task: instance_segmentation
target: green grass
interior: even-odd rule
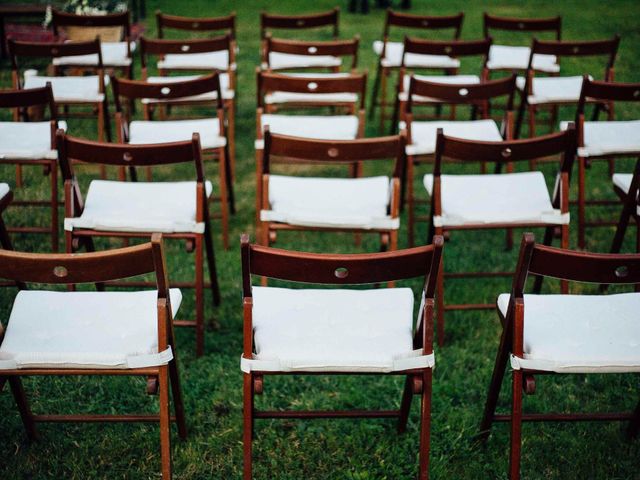
[[[242,347],[239,252],[237,239],[242,232],[254,233],[254,180],[255,90],[254,67],[259,63],[258,12],[264,9],[289,13],[324,10],[341,3],[341,36],[362,35],[360,66],[375,71],[371,42],[381,35],[384,13],[376,8],[367,16],[346,13],[346,2],[256,1],[230,2],[195,0],[188,2],[148,0],[149,14],[157,8],[170,13],[198,16],[224,14],[233,9],[238,12],[239,72],[237,135],[238,178],[236,184],[238,214],[231,219],[231,250],[222,251],[219,233],[215,235],[223,304],[214,310],[207,302],[207,317],[213,319],[206,335],[206,355],[195,360],[193,331],[178,329],[178,349],[189,431],[188,441],[180,442],[174,434],[173,455],[175,477],[187,479],[240,479],[242,468],[242,376],[238,366]],[[485,447],[474,443],[501,330],[495,312],[455,313],[447,315],[447,346],[438,350],[433,387],[431,474],[434,479],[506,478],[508,447],[508,425],[497,425]],[[256,427],[255,479],[388,479],[413,478],[417,467],[417,434],[418,402],[414,402],[408,433],[398,436],[393,421],[260,421]],[[41,425],[41,440],[29,446],[11,395],[6,388],[0,398],[0,443],[3,447],[0,479],[77,478],[159,478],[158,428],[150,425]],[[533,479],[640,479],[640,442],[626,442],[620,424],[582,424],[526,425],[523,437],[523,477]],[[415,1],[414,12],[440,14],[465,11],[464,39],[481,36],[481,15],[484,10],[507,15],[536,16],[563,15],[565,39],[598,39],[621,33],[622,41],[616,68],[618,81],[638,81],[640,34],[637,21],[640,5],[635,1],[599,2],[582,0],[513,2]],[[268,378],[258,408],[391,408],[400,400],[401,378],[324,377]],[[24,381],[34,412],[137,412],[156,409],[157,399],[146,395],[144,381],[128,379],[35,378]],[[639,394],[638,375],[588,375],[538,379],[536,395],[524,398],[527,411],[627,410],[635,407]],[[517,251],[504,251],[503,232],[453,234],[444,251],[448,270],[513,269]],[[278,238],[279,247],[317,251],[376,251],[377,238],[367,238],[357,250],[350,235],[290,234]],[[491,301],[508,287],[509,281],[448,281],[446,292],[448,300]],[[171,279],[193,275],[193,257],[175,242],[166,249]],[[596,164],[588,173],[590,193],[613,197],[604,164]],[[606,252],[613,234],[611,227],[588,231],[588,249]],[[47,184],[39,168],[27,172],[25,194],[46,194]],[[47,251],[46,239],[32,237],[15,237],[16,248],[28,251]],[[94,122],[71,120],[70,133],[95,138]],[[10,224],[25,222],[33,214],[45,221],[45,213],[12,210],[6,217]],[[14,291],[7,289],[0,291],[1,317],[6,321]],[[639,118],[639,109],[622,106],[616,111],[619,118]],[[193,316],[193,302],[188,294],[180,316]],[[11,84],[7,62],[0,71],[0,86]],[[568,63],[563,74],[583,74],[578,64]],[[601,75],[600,62],[583,61],[595,75]],[[2,180],[13,183],[13,168],[3,167]],[[618,171],[631,171],[633,160],[620,160]],[[562,109],[562,119],[573,119],[573,108]],[[155,36],[155,26],[150,15],[146,34]],[[377,134],[376,122],[367,127],[368,136]],[[589,214],[617,216],[617,209]],[[425,238],[427,225],[420,225],[417,238]],[[406,224],[402,224],[401,247],[406,244]],[[509,406],[507,387],[500,406]],[[116,247],[116,242],[102,242],[101,247]],[[571,246],[575,246],[575,226],[573,222]],[[629,252],[633,247],[631,239],[624,246]]]

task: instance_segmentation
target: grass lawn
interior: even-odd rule
[[[376,63],[370,44],[381,35],[385,12],[374,8],[368,16],[346,13],[346,0],[274,1],[148,0],[147,36],[155,37],[154,9],[191,16],[216,16],[236,10],[240,53],[238,59],[237,167],[236,194],[238,212],[231,220],[231,249],[223,251],[216,221],[214,227],[218,269],[222,290],[222,305],[214,310],[207,296],[207,318],[212,319],[207,331],[204,357],[194,358],[194,331],[178,329],[178,349],[189,432],[188,441],[180,442],[174,434],[173,457],[176,479],[240,479],[242,470],[242,375],[238,365],[242,347],[241,284],[238,239],[242,232],[254,233],[254,207],[255,67],[259,62],[259,11],[264,10],[285,13],[320,11],[341,4],[341,37],[361,36],[360,67],[369,69],[371,86]],[[433,479],[469,479],[506,478],[509,438],[507,425],[497,425],[485,446],[474,443],[501,330],[495,312],[455,312],[447,315],[447,345],[436,351],[437,363],[433,383],[431,474]],[[417,470],[418,402],[414,401],[408,432],[398,437],[392,420],[259,421],[256,428],[255,479],[389,479],[412,478]],[[41,440],[29,446],[18,414],[8,388],[0,395],[0,443],[3,447],[0,479],[85,478],[158,478],[160,466],[158,427],[151,425],[88,425],[41,424]],[[482,33],[482,11],[515,16],[563,16],[564,39],[604,39],[618,33],[623,37],[615,70],[618,81],[639,81],[640,58],[640,4],[635,0],[607,2],[568,0],[503,1],[415,0],[413,12],[437,14],[465,12],[463,39],[479,38]],[[523,477],[531,479],[640,479],[640,441],[626,442],[620,423],[528,424],[523,432]],[[402,378],[313,377],[269,378],[257,408],[393,408],[401,398]],[[121,378],[94,380],[73,377],[61,379],[36,378],[24,381],[34,412],[70,413],[79,412],[105,413],[154,411],[158,398],[145,395],[145,381]],[[640,392],[638,375],[578,375],[537,379],[537,394],[525,398],[526,411],[630,410],[636,405]],[[444,251],[448,271],[513,268],[518,250],[505,251],[503,231],[453,234]],[[278,247],[314,251],[377,251],[377,237],[366,238],[358,249],[350,235],[302,234],[292,233],[278,237]],[[509,287],[509,280],[447,281],[447,299],[489,303]],[[184,245],[174,242],[166,248],[171,279],[193,276],[193,256],[185,252]],[[587,179],[591,194],[614,198],[604,162],[590,168]],[[588,231],[588,249],[607,252],[613,233],[612,227]],[[47,182],[39,169],[27,169],[25,195],[47,194]],[[562,74],[582,74],[586,65],[597,79],[602,76],[604,62],[581,60],[580,64],[567,62]],[[47,251],[50,246],[44,237],[14,237],[18,250]],[[95,138],[95,122],[70,120],[70,134]],[[36,214],[45,222],[46,213],[21,209],[7,212],[7,222],[15,225]],[[0,318],[5,324],[15,291],[0,290]],[[620,105],[616,112],[619,119],[640,118],[640,109]],[[185,319],[194,316],[194,305],[189,292],[179,314]],[[2,63],[0,87],[10,86],[9,63]],[[14,185],[13,167],[2,167],[1,179]],[[621,159],[617,171],[631,172],[634,159]],[[619,210],[589,211],[590,216],[617,216]],[[573,119],[574,108],[561,109],[561,119]],[[367,135],[377,135],[377,122],[369,122]],[[402,226],[399,245],[406,246],[406,223]],[[505,387],[501,407],[509,406],[509,389]],[[551,183],[555,165],[543,167]],[[421,224],[416,238],[426,238],[426,225]],[[571,245],[575,246],[576,224],[572,222]],[[632,230],[624,249],[633,250]],[[99,247],[116,247],[119,243],[104,241]],[[557,285],[546,283],[546,291],[556,291]],[[177,172],[165,172],[157,178],[169,178]],[[468,73],[476,73],[473,66],[463,65]],[[590,293],[593,287],[576,287]]]

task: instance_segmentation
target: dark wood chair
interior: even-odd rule
[[[497,142],[512,139],[513,131],[513,98],[515,90],[515,75],[504,79],[489,81],[479,84],[466,84],[454,85],[437,83],[420,80],[414,76],[410,77],[406,106],[403,110],[404,117],[398,128],[407,130],[407,171],[406,180],[403,184],[407,190],[408,216],[408,235],[409,247],[414,245],[415,220],[428,220],[428,217],[416,216],[416,204],[424,202],[416,197],[414,188],[415,167],[432,160],[436,149],[436,132],[440,127],[446,135],[473,140]],[[471,109],[471,120],[441,121],[413,121],[413,104],[415,98],[429,98],[444,104],[457,105],[468,105]],[[490,104],[495,98],[506,98],[503,123],[499,126],[490,116]],[[486,166],[483,162],[480,172],[485,173]]]
[[[512,42],[515,36],[518,39],[527,38],[525,45],[514,45],[492,44],[487,65],[489,73],[502,71],[507,72],[523,72],[527,70],[531,51],[529,46],[533,35],[547,34],[557,41],[561,41],[562,17],[534,18],[506,17],[493,15],[485,12],[483,16],[483,31],[486,38],[493,38],[496,31],[507,32]],[[550,74],[556,74],[560,72],[560,67],[555,56],[542,54],[538,54],[533,60],[532,66],[535,71]]]
[[[97,116],[97,133],[100,141],[111,141],[111,129],[108,110],[108,101],[105,89],[105,85],[109,77],[105,77],[100,43],[99,39],[83,42],[49,43],[25,42],[14,41],[10,39],[8,43],[12,69],[12,80],[14,89],[28,89],[45,87],[47,83],[51,83],[55,105],[62,108],[65,116],[72,116],[68,110],[70,106],[90,107],[91,111],[75,112],[75,116],[90,117]],[[83,57],[88,56],[98,56],[98,62],[95,68],[95,75],[83,76],[59,76],[54,72],[54,76],[40,75],[33,69],[23,69],[24,65],[17,59],[28,58],[48,58],[52,60],[63,57]],[[92,112],[97,110],[97,115]]]
[[[545,228],[544,244],[551,244],[556,229],[560,228],[561,246],[568,249],[569,235],[569,185],[576,147],[575,129],[572,124],[569,129],[563,132],[525,140],[512,140],[500,142],[488,142],[468,140],[446,136],[438,129],[433,175],[424,176],[424,185],[431,198],[431,216],[427,244],[436,235],[443,235],[453,231],[524,228]],[[447,276],[453,279],[511,276],[513,272],[455,272],[445,273],[443,264],[443,273],[440,277],[437,298],[437,329],[439,346],[444,343],[445,311],[483,309],[494,308],[492,304],[444,304],[444,280]],[[527,161],[534,157],[552,157],[556,158],[561,157],[554,190],[550,196],[543,173],[539,171],[508,173],[499,173],[502,167],[511,163]],[[483,162],[496,164],[496,174],[464,175],[442,175],[445,157],[450,162],[457,162],[465,164]]]
[[[133,144],[151,144],[191,140],[193,133],[199,133],[203,154],[218,162],[219,188],[220,196],[210,196],[208,201],[219,201],[223,242],[224,248],[228,249],[228,219],[229,207],[233,207],[233,187],[230,162],[227,154],[228,146],[219,78],[218,74],[214,74],[186,81],[162,84],[112,78],[113,91],[116,102],[116,126],[119,142]],[[217,100],[216,109],[210,117],[173,120],[154,120],[152,105],[158,105],[165,100],[173,105],[179,105],[182,98],[188,103],[193,97],[210,94],[214,92]],[[121,102],[121,98],[125,98],[130,102],[137,100],[141,101],[145,120],[131,120]],[[151,169],[147,169],[148,179],[150,181]]]
[[[183,32],[189,32],[193,35],[203,34],[208,36],[224,34],[230,34],[232,39],[236,39],[236,13],[232,11],[229,15],[217,17],[189,17],[172,15],[156,11],[156,19],[158,38],[162,39],[166,37],[166,30],[175,30]]]
[[[640,252],[640,205],[638,201],[638,196],[640,189],[640,158],[639,156],[632,174],[613,174],[613,187],[614,191],[619,197],[622,204],[622,210],[616,228],[611,248],[611,253],[616,253],[620,252],[629,222],[632,218],[636,224],[636,252]]]
[[[199,135],[194,133],[191,141],[177,142],[152,145],[110,144],[88,141],[67,136],[61,131],[57,132],[57,144],[60,164],[65,184],[65,235],[67,252],[72,253],[83,246],[91,252],[94,248],[93,239],[98,237],[147,238],[154,232],[162,232],[164,237],[186,241],[188,249],[195,252],[195,281],[173,283],[177,287],[195,289],[196,319],[192,320],[173,321],[176,326],[194,327],[196,331],[196,355],[201,356],[204,351],[204,334],[205,322],[204,288],[211,288],[214,306],[220,305],[220,297],[209,217],[207,197],[212,189],[210,182],[205,182]],[[132,182],[92,180],[84,201],[79,183],[74,173],[72,160],[76,162],[112,165],[121,168],[153,167],[190,163],[194,165],[196,181],[183,182]],[[204,256],[206,252],[210,284],[204,282]]]
[[[420,415],[419,479],[427,480],[429,476],[430,423],[433,356],[433,326],[434,292],[444,240],[436,236],[432,245],[386,253],[341,255],[294,252],[250,244],[246,234],[242,240],[244,339],[241,368],[244,373],[244,427],[243,432],[244,454],[244,480],[252,479],[252,449],[256,419],[367,418],[397,418],[398,432],[405,432],[413,395],[421,398]],[[404,375],[406,379],[400,408],[394,410],[272,411],[255,409],[255,396],[262,394],[265,377],[285,374],[354,374]],[[413,292],[408,288],[375,288],[364,290],[344,289],[344,285],[362,285],[397,281],[416,277],[424,278],[421,303],[414,328]],[[252,287],[252,276],[262,276],[289,281],[336,286],[343,288],[316,290]],[[327,322],[328,318],[340,318],[339,323]],[[291,330],[281,327],[286,321]]]
[[[515,137],[519,138],[524,120],[525,113],[528,109],[529,137],[534,137],[536,133],[536,113],[545,107],[550,109],[550,125],[553,132],[557,124],[558,107],[565,105],[577,105],[579,101],[583,76],[558,76],[536,77],[535,59],[537,55],[554,55],[559,61],[565,57],[606,57],[606,64],[603,77],[605,81],[613,81],[615,75],[613,70],[620,39],[617,35],[608,40],[586,41],[549,41],[533,40],[525,77],[518,77],[517,86],[521,94],[521,99],[516,122]]]
[[[0,164],[14,164],[16,168],[16,185],[19,190],[23,187],[22,166],[39,166],[50,179],[50,195],[48,199],[21,199],[12,203],[13,206],[46,207],[50,209],[50,223],[47,227],[35,226],[9,227],[10,232],[45,234],[50,236],[52,251],[58,252],[58,178],[57,155],[55,144],[55,133],[58,128],[66,129],[66,122],[57,122],[57,114],[52,91],[51,84],[47,83],[45,87],[23,90],[0,90],[0,109],[13,109],[13,122],[0,122]],[[37,109],[49,109],[49,121],[30,121],[32,112],[35,117]]]
[[[370,105],[369,118],[373,119],[375,108],[380,106],[380,131],[383,132],[386,119],[386,109],[395,105],[395,100],[388,101],[387,96],[389,78],[394,70],[399,70],[403,62],[404,52],[404,41],[392,41],[393,35],[392,29],[401,32],[404,39],[410,29],[412,34],[419,30],[431,38],[436,31],[448,30],[452,32],[452,40],[458,40],[460,37],[464,16],[462,12],[456,15],[439,16],[419,15],[403,13],[387,9],[386,19],[381,40],[374,41],[373,46],[374,53],[378,56],[377,69]],[[439,55],[412,53],[405,60],[406,67],[424,70],[438,70],[448,74],[456,74],[460,64],[458,60],[447,55]]]
[[[458,61],[460,58],[481,57],[481,64],[480,75],[472,74],[457,74],[457,69],[447,75],[413,75],[417,79],[436,83],[451,84],[478,84],[487,80],[487,73],[486,64],[492,39],[472,40],[438,41],[422,40],[415,38],[405,37],[402,60],[399,72],[397,90],[391,128],[392,133],[396,131],[398,121],[402,115],[408,99],[408,94],[410,77],[409,72],[416,70],[409,66],[407,59],[412,55],[431,55],[450,56]],[[441,111],[442,103],[427,97],[416,96],[412,99],[414,108],[419,106],[428,107],[436,107],[437,118],[441,118]],[[456,118],[455,104],[452,104],[449,118],[452,120]],[[382,128],[385,123],[380,123]]]
[[[264,141],[264,161],[260,166],[262,183],[260,205],[261,243],[266,246],[276,241],[277,231],[308,230],[353,232],[358,234],[371,233],[380,235],[382,249],[396,250],[398,238],[401,178],[405,168],[405,135],[351,140],[320,140],[272,134],[266,129]],[[302,164],[318,166],[339,165],[350,166],[351,178],[304,177],[272,174],[272,164],[283,163],[291,164]],[[393,172],[391,176],[372,176],[362,177],[363,164],[382,160],[393,161]]]
[[[136,45],[131,38],[130,16],[128,11],[104,15],[78,15],[60,11],[54,8],[52,12],[52,24],[54,35],[59,38],[65,34],[69,28],[76,29],[87,29],[86,40],[94,40],[97,32],[101,39],[101,50],[103,67],[111,71],[121,70],[126,78],[133,79],[133,60],[132,53],[135,49]],[[98,59],[96,55],[82,57],[75,56],[69,57],[58,57],[53,59],[53,64],[59,71],[67,68],[94,69],[98,68]],[[120,38],[113,40],[104,36],[115,27],[121,30]]]
[[[357,66],[358,60],[358,51],[360,38],[357,34],[352,40],[309,41],[274,38],[268,33],[264,40],[262,63],[261,68],[268,71],[277,71],[297,69],[326,69],[332,58],[340,60],[329,69],[335,73],[339,72],[345,58],[350,58],[349,68],[352,72]]]
[[[640,428],[640,403],[630,413],[523,413],[523,393],[532,394],[536,391],[535,376],[545,374],[623,373],[640,371],[640,352],[637,347],[640,334],[637,312],[640,307],[640,293],[629,293],[610,295],[552,295],[524,294],[526,281],[529,275],[558,278],[564,281],[612,284],[640,284],[640,255],[595,254],[554,248],[535,244],[533,234],[527,232],[524,236],[510,294],[501,294],[497,300],[497,308],[503,329],[480,429],[482,438],[488,437],[493,422],[502,421],[510,422],[511,430],[509,478],[515,480],[520,478],[522,422],[561,421],[629,421],[628,436],[636,437]],[[512,406],[509,414],[496,414],[497,403],[508,360],[512,369]]]
[[[0,183],[0,248],[7,250],[11,250],[13,249],[11,240],[9,234],[2,216],[3,213],[11,203],[13,200],[13,194],[10,189],[9,185],[5,183]]]
[[[169,288],[161,235],[154,233],[150,243],[105,252],[78,254],[33,254],[1,250],[0,255],[0,278],[17,282],[19,291],[15,298],[6,330],[0,324],[0,390],[8,382],[28,436],[31,441],[38,438],[36,422],[151,422],[159,424],[162,479],[169,480],[172,472],[170,431],[172,422],[169,388],[172,395],[179,436],[186,440],[187,432],[178,371],[172,319],[180,304],[180,290]],[[135,376],[147,378],[147,394],[159,394],[159,414],[35,414],[31,411],[20,377],[35,376],[70,376]],[[154,274],[153,285],[157,291],[116,292],[56,291],[26,288],[25,283],[67,285],[101,282],[143,275]]]

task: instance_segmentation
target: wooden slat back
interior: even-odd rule
[[[436,16],[424,15],[417,15],[398,12],[388,9],[387,12],[385,31],[384,35],[387,36],[391,26],[395,26],[405,28],[429,30],[435,30],[452,29],[455,31],[454,38],[459,38],[465,14],[461,12],[455,15]]]
[[[51,119],[56,119],[56,111],[52,91],[51,84],[47,82],[46,86],[32,89],[0,90],[0,108],[27,108],[27,107],[44,105],[49,107],[51,114]]]
[[[275,52],[311,56],[321,56],[328,55],[340,57],[351,56],[357,56],[360,38],[356,35],[353,39],[343,40],[319,41],[308,41],[274,38],[269,34],[266,38],[266,53]]]
[[[158,36],[160,39],[164,38],[164,29],[167,28],[186,31],[201,32],[205,31],[210,32],[223,31],[230,34],[234,40],[236,37],[236,14],[233,12],[227,16],[213,17],[190,17],[171,15],[156,11],[156,17]]]
[[[10,39],[8,41],[9,52],[12,57],[24,56],[25,57],[31,57],[54,58],[66,56],[75,56],[96,54],[100,55],[101,52],[99,39],[89,41],[75,42],[66,42],[62,43],[56,42],[31,42],[17,41]]]
[[[578,115],[583,114],[588,100],[589,101],[595,100],[600,101],[615,101],[636,102],[640,101],[640,83],[627,83],[590,80],[586,74],[583,79],[581,94],[577,111]]]
[[[312,14],[296,15],[285,15],[273,14],[262,12],[260,17],[261,27],[261,38],[265,38],[267,31],[271,29],[289,29],[293,30],[308,29],[330,26],[333,27],[333,33],[334,37],[338,37],[339,12],[339,8],[337,7],[329,11]]]
[[[551,41],[534,39],[532,45],[532,54],[543,54],[554,55],[558,57],[585,56],[593,56],[606,55],[614,59],[617,53],[620,37],[616,34],[613,38],[604,40],[586,41]]]
[[[54,8],[52,11],[52,23],[54,35],[58,36],[60,27],[72,26],[87,27],[115,27],[119,26],[123,28],[123,34],[124,38],[130,38],[131,34],[130,25],[130,18],[129,11],[120,12],[103,15],[78,15],[60,11]]]
[[[445,55],[454,57],[475,56],[482,56],[487,57],[492,42],[490,38],[486,38],[479,40],[457,40],[445,41],[427,40],[406,36],[404,42],[404,46],[403,65],[404,63],[404,56],[409,53],[432,55]]]
[[[514,31],[527,32],[552,32],[556,34],[556,39],[560,40],[561,36],[562,22],[562,16],[543,18],[529,18],[507,17],[492,15],[484,12],[484,33],[485,37],[489,37],[492,30]]]

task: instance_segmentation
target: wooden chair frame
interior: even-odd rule
[[[607,57],[604,73],[604,81],[614,81],[614,65],[620,40],[620,36],[616,35],[612,38],[607,40],[587,41],[544,41],[534,38],[532,43],[525,81],[525,87],[521,92],[521,100],[516,121],[515,138],[520,138],[522,124],[524,120],[525,110],[528,110],[529,137],[534,137],[536,133],[535,116],[540,107],[551,107],[550,127],[554,131],[557,124],[558,106],[574,104],[577,102],[547,102],[529,106],[528,97],[532,91],[533,81],[536,72],[533,68],[533,59],[536,54],[556,55],[559,63],[562,57],[603,56]]]
[[[264,47],[262,51],[262,69],[268,71],[279,71],[270,67],[269,58],[271,52],[310,56],[318,56],[351,57],[350,70],[353,71],[357,68],[360,36],[356,35],[350,40],[311,41],[295,40],[277,38],[273,38],[271,34],[267,33],[264,39]],[[333,67],[332,71],[336,73],[340,71],[340,67]],[[290,67],[285,70],[293,70]]]
[[[593,114],[592,121],[597,120],[601,110],[606,112],[608,121],[615,120],[614,102],[640,102],[640,83],[620,83],[593,81],[584,76],[581,94],[576,113],[576,128],[578,139],[578,148],[584,147],[584,127],[586,106],[587,102],[596,103]],[[615,224],[609,221],[603,221],[587,222],[585,218],[586,205],[618,205],[619,201],[611,201],[599,199],[586,200],[586,170],[590,165],[592,161],[603,160],[608,162],[610,177],[615,173],[615,158],[620,157],[640,157],[640,151],[636,152],[621,152],[604,155],[584,157],[578,155],[578,247],[584,249],[586,245],[585,236],[586,228],[591,227]],[[624,203],[627,196],[626,193],[615,187],[613,188]]]
[[[292,30],[302,30],[315,29],[325,27],[332,27],[332,37],[337,40],[339,33],[339,17],[340,9],[336,7],[328,11],[316,13],[299,15],[284,15],[261,12],[260,17],[260,38],[264,40],[268,32],[275,29]]]
[[[140,37],[140,48],[142,71],[142,80],[148,80],[148,65],[147,56],[153,55],[163,59],[166,54],[182,54],[207,53],[227,50],[229,57],[229,69],[216,73],[226,73],[229,78],[229,87],[235,94],[233,99],[223,99],[223,106],[226,114],[227,126],[227,135],[229,146],[228,151],[230,162],[231,179],[235,179],[235,125],[237,86],[236,71],[236,48],[235,41],[230,34],[209,39],[173,40],[158,40]],[[182,100],[177,102],[169,102],[170,105],[206,105],[212,102],[205,100],[196,100]],[[165,77],[171,71],[184,72],[184,70],[158,69],[159,75]],[[210,69],[205,70],[196,70],[208,75],[214,72]],[[165,109],[160,109],[161,116],[166,114]],[[235,214],[235,204],[230,211]]]
[[[386,120],[386,111],[388,107],[395,106],[395,100],[387,101],[388,84],[392,71],[398,67],[383,66],[382,62],[386,54],[387,44],[390,40],[392,27],[397,27],[404,32],[408,29],[430,32],[436,30],[453,30],[453,40],[459,40],[465,15],[461,12],[455,15],[439,16],[417,15],[398,12],[388,8],[382,36],[383,42],[383,48],[377,62],[377,69],[370,103],[369,120],[373,119],[376,106],[380,108],[380,132],[383,132]],[[456,74],[458,69],[445,69],[444,74]],[[379,94],[381,97],[378,101]]]
[[[22,166],[40,166],[45,174],[49,176],[50,184],[50,196],[48,200],[21,200],[12,202],[12,206],[26,206],[30,207],[37,206],[51,208],[51,224],[47,227],[38,227],[34,226],[22,227],[9,227],[7,231],[12,232],[42,234],[50,235],[52,252],[57,252],[59,240],[58,231],[58,180],[57,159],[35,159],[1,158],[0,164],[14,164],[16,169],[16,186],[20,189],[23,185]],[[50,114],[50,136],[52,150],[55,150],[55,133],[58,127],[57,118],[57,110],[53,98],[51,86],[48,82],[46,87],[24,90],[10,90],[0,91],[0,108],[14,108],[13,117],[16,122],[21,119],[29,121],[29,107],[48,107]]]
[[[5,250],[13,250],[11,239],[9,235],[8,230],[2,217],[3,212],[11,205],[14,196],[12,191],[9,191],[5,196],[0,199],[0,247]]]
[[[204,352],[205,315],[204,308],[204,288],[211,288],[214,307],[220,304],[220,296],[205,187],[204,170],[198,133],[189,141],[150,145],[108,144],[83,140],[67,136],[61,131],[57,131],[57,144],[65,191],[65,218],[72,218],[80,216],[85,206],[78,181],[74,173],[72,160],[92,164],[106,164],[122,168],[148,167],[193,162],[196,175],[196,222],[203,222],[205,226],[204,233],[178,232],[164,234],[164,238],[186,240],[188,251],[195,251],[195,282],[172,282],[175,287],[195,289],[196,316],[195,320],[173,321],[176,326],[194,327],[196,331],[196,356],[201,356]],[[73,253],[83,246],[89,251],[95,251],[93,237],[148,238],[151,234],[147,232],[126,232],[80,228],[65,231],[66,249],[68,253]],[[111,285],[148,286],[147,282],[112,282]],[[209,270],[209,283],[204,282],[204,255],[205,251]]]
[[[524,311],[526,304],[523,293],[528,275],[558,278],[565,282],[569,281],[608,284],[640,284],[640,257],[636,255],[597,254],[565,250],[542,245],[536,245],[533,234],[525,233],[522,240],[519,259],[513,279],[512,289],[506,316],[498,312],[503,329],[480,428],[480,438],[485,439],[489,436],[492,422],[511,422],[511,429],[509,479],[516,480],[520,478],[522,422],[559,421],[631,421],[627,431],[629,438],[637,437],[640,426],[640,401],[632,413],[523,413],[523,393],[530,394],[535,393],[535,374],[557,374],[557,372],[522,369],[512,371],[512,409],[510,414],[496,414],[496,409],[508,359],[511,354],[522,358],[524,349]]]
[[[149,83],[142,81],[112,79],[113,92],[116,105],[116,129],[119,143],[129,143],[128,127],[130,119],[123,108],[120,99],[125,96],[130,103],[135,100],[150,99],[172,100],[171,104],[179,104],[181,98],[216,91],[218,96],[215,117],[218,121],[220,134],[226,138],[223,104],[218,73],[192,80],[170,84]],[[212,149],[203,149],[202,153],[211,157],[211,161],[217,161],[219,178],[220,196],[211,196],[208,201],[220,201],[221,215],[212,215],[212,218],[221,218],[223,243],[225,250],[228,249],[228,225],[229,207],[234,205],[233,187],[227,142],[223,147]],[[149,121],[153,120],[153,109],[147,104],[143,104],[142,108],[145,120]],[[147,171],[147,181],[152,176],[150,167]],[[130,171],[135,174],[135,168]]]
[[[261,184],[260,210],[269,208],[269,177],[272,163],[320,165],[345,165],[351,167],[352,176],[360,178],[363,162],[393,159],[392,188],[389,210],[390,218],[398,218],[400,213],[400,200],[401,180],[406,167],[406,158],[405,154],[406,136],[404,132],[395,136],[372,138],[361,138],[353,140],[319,140],[273,134],[267,128],[264,134],[264,158],[261,167]],[[323,231],[348,231],[356,233],[378,233],[381,238],[381,250],[398,250],[398,229],[373,229],[314,227],[299,226],[272,221],[260,221],[261,244],[267,246],[276,241],[278,231],[298,231],[302,230]]]
[[[111,141],[111,129],[107,94],[104,83],[104,70],[99,37],[93,41],[57,43],[21,42],[9,39],[8,43],[11,62],[13,88],[18,89],[22,88],[18,57],[29,57],[52,58],[86,55],[98,55],[98,64],[95,69],[99,84],[99,93],[104,94],[103,102],[61,101],[55,101],[55,105],[63,107],[66,116],[71,116],[67,109],[72,105],[92,105],[97,111],[97,131],[99,141]],[[79,112],[74,115],[82,117],[93,116],[93,113],[83,113]]]
[[[29,440],[35,441],[38,437],[36,422],[158,422],[160,429],[160,448],[163,480],[169,480],[172,474],[170,429],[172,421],[176,421],[180,438],[186,440],[187,432],[180,384],[167,274],[161,234],[153,234],[150,243],[110,251],[80,254],[35,254],[6,251],[0,251],[0,277],[15,281],[20,289],[26,288],[25,283],[42,283],[58,285],[73,285],[81,283],[100,283],[154,272],[156,280],[152,283],[158,290],[157,306],[158,330],[158,351],[163,351],[171,346],[174,358],[167,364],[152,367],[120,369],[84,368],[25,368],[10,370],[0,370],[0,390],[8,382],[16,403]],[[147,394],[159,394],[159,414],[118,415],[110,414],[34,414],[30,409],[20,377],[33,376],[70,376],[86,375],[97,376],[141,376],[147,378]],[[171,414],[169,388],[173,397],[174,418]],[[0,324],[0,342],[5,331]]]
[[[52,24],[54,36],[59,39],[61,31],[70,26],[91,28],[96,27],[121,27],[123,32],[122,41],[126,43],[127,49],[127,56],[130,60],[129,66],[111,65],[107,63],[102,64],[105,69],[116,70],[121,70],[126,78],[133,79],[133,58],[131,50],[131,35],[130,16],[129,11],[115,13],[104,15],[78,15],[60,11],[54,8],[52,11]],[[76,65],[69,64],[57,68],[60,70],[71,68],[87,69],[87,65],[82,64]]]
[[[614,191],[619,197],[622,204],[622,210],[616,228],[610,251],[612,254],[620,252],[624,238],[630,219],[634,220],[636,224],[636,252],[640,254],[640,217],[637,212],[640,205],[638,199],[638,193],[640,190],[640,155],[636,162],[628,193],[621,189],[616,185],[614,185]]]
[[[403,114],[407,133],[407,143],[412,145],[413,101],[413,94],[437,99],[442,102],[454,105],[472,105],[472,119],[491,119],[490,104],[491,100],[500,97],[507,97],[501,132],[504,140],[513,140],[513,101],[516,77],[512,75],[511,77],[486,82],[481,84],[451,85],[441,84],[424,81],[411,76],[408,100]],[[413,155],[407,154],[407,175],[403,184],[406,188],[408,199],[408,240],[409,246],[414,246],[414,237],[415,221],[428,220],[428,217],[417,216],[415,212],[417,203],[424,203],[425,201],[416,198],[414,188],[415,168],[423,163],[433,161],[433,155]],[[486,173],[486,163],[481,163],[481,172]],[[510,248],[511,235],[509,235],[507,241]],[[405,196],[403,188],[402,201],[404,205]],[[512,170],[508,164],[508,171]]]
[[[433,192],[431,200],[431,217],[429,229],[428,243],[437,235],[444,235],[451,231],[545,227],[544,244],[549,246],[554,239],[555,228],[560,227],[561,248],[568,248],[569,236],[569,224],[560,225],[542,222],[510,223],[484,223],[453,226],[435,226],[434,217],[442,215],[441,185],[441,173],[444,158],[463,163],[476,162],[496,162],[496,173],[500,172],[502,165],[525,161],[535,157],[544,157],[561,155],[557,179],[552,198],[552,206],[563,214],[569,214],[569,186],[576,148],[575,126],[571,123],[569,129],[563,132],[524,140],[510,140],[502,142],[485,142],[459,139],[443,135],[442,129],[438,129],[434,167]],[[444,345],[445,311],[460,310],[493,309],[495,304],[459,304],[445,305],[444,296],[444,281],[446,277],[457,279],[464,278],[501,277],[512,276],[513,272],[456,272],[444,273],[444,263],[441,263],[442,272],[439,276],[438,292],[436,297],[438,345]],[[568,286],[563,283],[562,290],[564,294]],[[542,284],[538,283],[535,290],[539,291]]]
[[[289,251],[249,244],[249,236],[244,234],[241,241],[243,284],[244,339],[243,344],[243,356],[248,359],[252,358],[254,351],[252,315],[253,302],[251,285],[252,275],[276,278],[289,281],[333,285],[347,285],[379,283],[424,276],[424,308],[419,312],[420,324],[416,326],[413,344],[425,354],[433,354],[433,326],[434,292],[444,243],[442,237],[435,237],[432,245],[392,252],[368,254],[318,254]],[[287,411],[263,411],[255,409],[255,396],[263,394],[264,376],[283,374],[279,372],[266,372],[254,371],[243,374],[244,424],[243,432],[244,458],[244,480],[252,479],[252,453],[255,428],[255,420],[264,418],[297,419],[324,418],[397,418],[397,427],[399,434],[405,432],[413,394],[421,397],[420,420],[419,480],[429,479],[430,420],[431,410],[432,368],[421,368],[408,371],[396,372],[382,375],[406,375],[405,386],[399,410]],[[338,269],[346,269],[348,275],[340,276]],[[321,374],[335,374],[332,372],[322,372]]]
[[[230,34],[232,39],[236,40],[236,12],[231,12],[228,16],[212,17],[187,17],[167,14],[157,10],[156,13],[156,19],[158,38],[162,39],[165,38],[165,29],[170,29],[193,32],[222,32]]]

